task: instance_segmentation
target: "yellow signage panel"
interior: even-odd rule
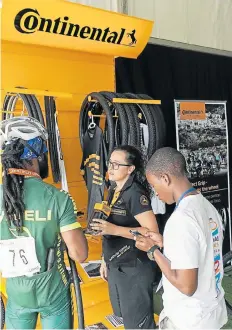
[[[120,14],[61,0],[3,0],[2,17],[2,39],[10,41],[76,50],[80,51],[133,58],[137,58],[148,42],[153,26],[153,22]]]

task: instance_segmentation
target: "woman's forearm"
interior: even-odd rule
[[[131,230],[140,232],[142,228],[143,231],[146,229],[142,227],[132,227],[134,228],[120,226],[116,226],[115,229],[115,233],[112,235],[117,236],[119,236],[130,239],[134,239],[134,235],[131,234],[130,231]],[[148,230],[147,227],[146,230]]]

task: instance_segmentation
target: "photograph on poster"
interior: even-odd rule
[[[193,178],[195,177],[202,178],[214,175],[221,175],[227,173],[228,169],[227,162],[227,138],[226,125],[225,104],[205,104],[206,116],[204,120],[180,120],[180,102],[177,106],[178,131],[179,137],[179,149],[185,157],[187,163],[187,167],[189,178]]]

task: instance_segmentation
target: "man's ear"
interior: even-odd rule
[[[135,166],[133,165],[128,168],[128,173],[130,174],[135,170]]]
[[[170,178],[168,174],[162,174],[161,177],[161,179],[163,182],[164,183],[168,186],[172,183],[171,182]]]

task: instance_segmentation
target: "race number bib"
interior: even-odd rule
[[[6,278],[10,278],[22,276],[31,276],[36,273],[39,272],[41,267],[38,261],[36,253],[35,245],[35,241],[33,237],[20,237],[20,238],[5,240],[0,240],[0,270],[2,273],[2,277]]]

